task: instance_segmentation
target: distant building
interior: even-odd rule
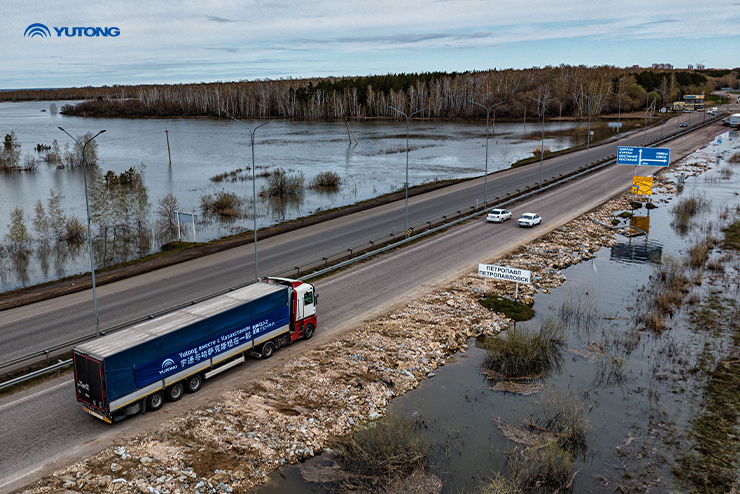
[[[673,68],[672,64],[664,63],[653,63],[652,66],[653,69],[665,69],[672,70]]]
[[[705,65],[703,64],[697,64],[697,70],[705,70]]]
[[[689,70],[693,70],[693,68],[694,68],[692,64],[689,64],[687,68]]]

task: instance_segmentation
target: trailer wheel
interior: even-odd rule
[[[262,345],[261,354],[263,359],[268,359],[274,354],[275,350],[275,346],[273,342],[269,341]]]
[[[201,388],[202,382],[202,378],[200,374],[196,374],[189,377],[186,382],[186,388],[187,392],[191,393],[195,393]]]
[[[309,339],[313,336],[314,330],[314,326],[311,324],[307,324],[304,329],[304,339]]]
[[[164,402],[164,394],[160,391],[155,393],[154,393],[147,398],[147,406],[148,410],[155,411],[159,410],[163,406]]]
[[[184,385],[180,382],[170,386],[167,390],[167,399],[172,402],[179,400],[183,396],[184,392]]]

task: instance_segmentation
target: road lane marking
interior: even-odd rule
[[[74,382],[74,379],[71,379],[51,387],[42,391],[37,392],[15,401],[8,403],[4,405],[0,406],[0,411],[11,406],[20,404],[26,401],[39,395],[44,394],[52,390]]]

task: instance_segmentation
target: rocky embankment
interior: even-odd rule
[[[264,481],[269,473],[284,465],[307,459],[321,452],[332,435],[343,434],[383,415],[390,400],[418,386],[423,379],[428,379],[458,351],[466,351],[468,339],[479,334],[494,335],[508,326],[505,316],[489,312],[477,302],[483,293],[484,281],[473,272],[449,286],[422,297],[388,315],[371,322],[320,349],[313,350],[237,390],[224,394],[219,400],[175,418],[156,428],[42,479],[24,490],[29,493],[99,492],[138,493],[200,493],[241,492]],[[548,292],[566,281],[560,270],[592,257],[599,248],[615,243],[615,232],[591,220],[608,225],[617,213],[630,209],[631,195],[624,194],[587,215],[573,221],[504,257],[491,262],[533,271],[533,284],[520,286],[520,298],[531,304],[536,291]],[[515,284],[488,281],[487,292],[513,297]],[[681,170],[689,174],[707,168],[707,158],[691,158]],[[675,188],[668,177],[656,179],[655,187],[669,193]]]

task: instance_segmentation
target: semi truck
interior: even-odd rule
[[[86,412],[108,423],[117,422],[131,415],[159,410],[166,401],[177,401],[186,393],[196,393],[204,381],[243,362],[248,355],[266,359],[271,357],[276,350],[298,340],[311,338],[317,326],[316,308],[318,296],[312,284],[284,278],[269,278],[264,282],[258,282],[200,302],[79,345],[73,349],[73,357],[76,397]]]

